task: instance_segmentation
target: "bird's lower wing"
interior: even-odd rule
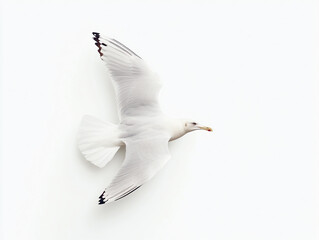
[[[99,204],[101,204],[118,200],[126,196],[134,191],[151,178],[161,169],[170,157],[168,146],[169,137],[157,133],[153,137],[141,140],[142,139],[135,140],[133,139],[125,140],[126,148],[126,156],[122,166],[118,173],[109,186],[105,190],[100,197]]]

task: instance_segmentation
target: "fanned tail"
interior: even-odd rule
[[[99,120],[94,117],[87,115],[85,115],[82,120],[78,136],[78,146],[85,158],[93,164],[101,168],[105,166],[114,156],[120,147],[119,132],[117,125]]]

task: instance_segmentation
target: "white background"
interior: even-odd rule
[[[165,2],[85,1],[56,2],[44,1],[8,1],[2,1],[1,12],[1,149],[1,240],[110,239],[265,239],[314,240],[319,238],[318,150],[319,124],[318,84],[319,30],[318,3],[314,1],[212,1],[191,3],[186,1]],[[122,149],[112,162],[102,169],[95,168],[83,159],[76,147],[76,135],[82,115],[88,114],[117,123],[114,92],[90,35],[93,30],[118,39],[143,57],[161,77],[165,85],[161,95],[162,109],[170,115],[190,118],[214,128],[214,133],[200,131],[192,133],[170,144],[172,159],[154,179],[123,200],[104,206],[97,206],[98,197],[119,168],[125,153]]]

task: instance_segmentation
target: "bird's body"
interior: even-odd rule
[[[177,139],[187,133],[184,127],[184,123],[179,119],[171,118],[163,114],[156,116],[150,117],[139,119],[141,118],[135,118],[128,121],[125,121],[119,124],[119,129],[121,133],[120,138],[122,141],[128,138],[134,137],[135,138],[144,138],[143,134],[147,133],[149,130],[156,131],[166,134],[169,138],[169,142],[170,141]]]
[[[161,85],[156,75],[150,71],[143,60],[131,50],[116,40],[101,36],[99,33],[93,33],[93,38],[96,42],[101,59],[106,63],[116,91],[120,120],[118,125],[102,121],[90,116],[84,116],[80,128],[78,139],[79,148],[87,160],[99,167],[105,166],[113,157],[117,151],[122,145],[126,145],[126,156],[121,168],[115,177],[99,198],[99,204],[102,204],[120,199],[134,191],[151,178],[161,169],[170,157],[168,149],[168,142],[177,139],[191,131],[202,129],[202,130],[213,131],[209,128],[186,120],[171,118],[162,113],[158,103],[158,95]]]

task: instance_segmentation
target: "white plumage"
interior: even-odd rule
[[[81,152],[87,160],[99,167],[105,166],[114,156],[121,145],[126,145],[126,156],[121,168],[115,177],[99,198],[99,204],[103,204],[107,202],[111,202],[122,198],[134,191],[151,178],[161,169],[170,157],[168,149],[168,142],[176,139],[191,131],[200,129],[212,132],[211,128],[202,126],[194,122],[178,119],[169,118],[163,114],[159,106],[158,99],[161,84],[156,74],[150,71],[143,60],[134,52],[116,40],[108,38],[94,32],[94,40],[101,58],[106,64],[112,79],[117,98],[118,107],[118,111],[120,119],[120,124],[116,125],[102,121],[90,116],[84,116],[80,127],[78,138],[78,145]]]

